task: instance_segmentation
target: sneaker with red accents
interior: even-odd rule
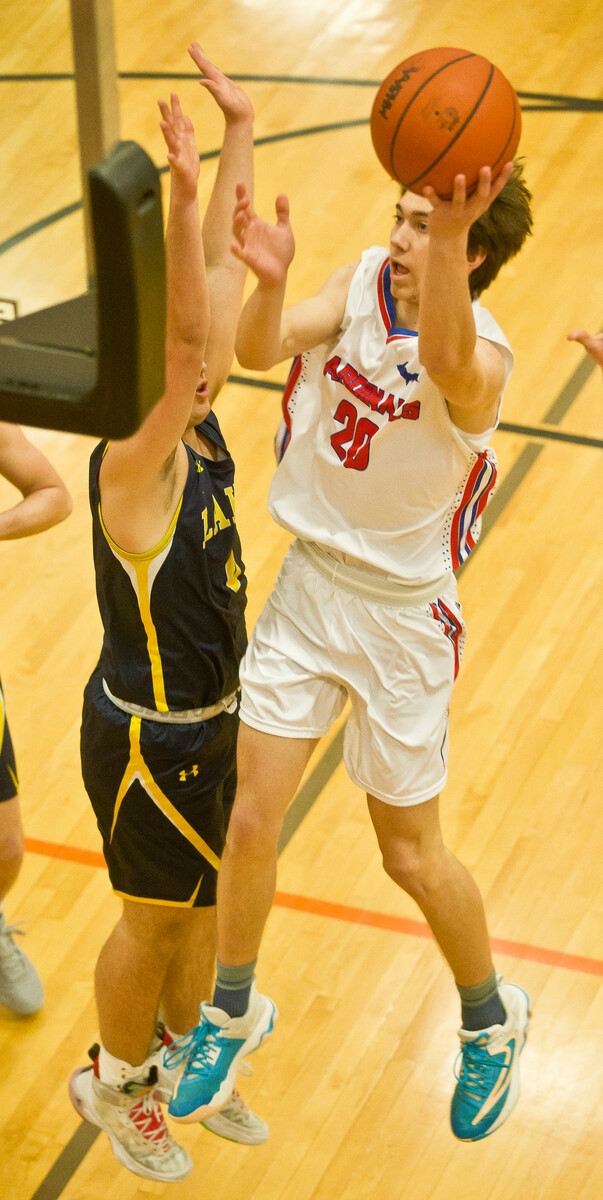
[[[193,1161],[187,1151],[177,1144],[169,1132],[159,1103],[153,1092],[157,1072],[153,1069],[144,1079],[127,1081],[119,1088],[105,1084],[96,1075],[95,1066],[77,1069],[71,1077],[69,1084],[69,1096],[76,1110],[83,1119],[99,1127],[108,1134],[115,1157],[132,1172],[140,1176],[164,1182],[175,1182],[187,1178],[193,1170]]]

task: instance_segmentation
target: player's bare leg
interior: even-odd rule
[[[524,990],[513,984],[503,984],[494,971],[482,898],[470,873],[443,844],[439,823],[439,797],[412,807],[394,807],[368,796],[369,809],[379,841],[385,870],[419,905],[453,973],[462,1001],[461,1055],[451,1110],[451,1125],[456,1138],[473,1142],[491,1134],[507,1119],[519,1098],[519,1057],[525,1043],[530,1005]]]
[[[174,1120],[186,1122],[205,1119],[220,1108],[231,1093],[240,1060],[257,1048],[271,1031],[277,1014],[273,1002],[252,988],[256,961],[264,928],[274,898],[278,841],[286,810],[292,800],[316,740],[278,737],[259,732],[241,723],[238,745],[238,788],[218,877],[218,975],[213,1005],[202,1004],[202,1022],[182,1050],[186,1057],[185,1068],[168,1108]]]
[[[25,933],[19,923],[7,924],[3,911],[3,902],[18,876],[24,855],[24,838],[20,812],[19,797],[15,796],[0,803],[0,1003],[13,1012],[23,1015],[33,1014],[41,1008],[44,998],[43,984],[34,965],[18,944],[17,937]]]
[[[274,899],[278,840],[286,812],[317,740],[279,737],[260,732],[241,722],[238,745],[238,788],[218,876],[218,956],[221,963],[228,965],[247,963],[257,958],[264,927]]]
[[[480,984],[492,973],[493,967],[483,901],[474,880],[466,869],[444,844],[439,824],[439,796],[413,807],[392,806],[368,795],[368,806],[383,858],[384,869],[393,880],[416,901],[427,921],[452,971],[457,984],[468,987]]]

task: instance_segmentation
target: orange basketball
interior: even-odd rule
[[[410,56],[392,70],[379,88],[373,104],[370,123],[372,140],[378,158],[388,174],[408,188],[421,194],[424,186],[431,185],[440,197],[451,198],[455,174],[465,174],[468,193],[475,187],[481,166],[491,166],[493,179],[516,152],[521,132],[521,111],[516,93],[502,72],[484,57],[469,51],[451,48],[433,48]]]

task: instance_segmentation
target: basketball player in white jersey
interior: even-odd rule
[[[283,309],[288,269],[295,252],[286,196],[276,198],[276,226],[259,220],[241,186],[234,218],[234,253],[255,272],[258,282],[241,315],[236,348],[241,365],[260,371],[294,357],[285,399],[288,442],[271,487],[269,505],[273,518],[296,536],[243,659],[238,791],[220,868],[218,889],[219,965],[213,1004],[202,1004],[200,1025],[179,1050],[187,1065],[169,1108],[177,1120],[191,1120],[225,1102],[241,1056],[256,1048],[273,1027],[275,1006],[252,987],[262,931],[273,900],[278,834],[311,752],[349,700],[352,708],[345,730],[344,759],[350,778],[365,792],[387,874],[416,900],[452,970],[462,1001],[461,1062],[451,1113],[453,1131],[461,1140],[477,1140],[498,1129],[516,1103],[519,1087],[518,1061],[528,1027],[528,998],[521,988],[498,979],[493,966],[483,904],[474,880],[443,843],[438,816],[439,795],[446,781],[449,697],[462,653],[464,630],[454,573],[478,538],[480,517],[496,482],[496,459],[488,446],[514,359],[504,335],[476,298],[531,230],[530,199],[519,165],[507,164],[495,182],[483,167],[476,190],[467,198],[464,176],[457,176],[450,203],[426,189],[423,195],[406,192],[399,198],[389,248],[374,247],[332,275],[314,298]]]

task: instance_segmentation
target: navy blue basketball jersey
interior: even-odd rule
[[[235,518],[234,462],[227,452],[216,416],[211,412],[197,429],[224,454],[216,462],[205,458],[184,443],[188,458],[188,474],[180,503],[162,542],[147,553],[129,553],[114,544],[103,524],[98,475],[108,441],[99,442],[90,458],[89,490],[93,527],[93,547],[97,596],[105,634],[98,666],[111,692],[119,699],[162,712],[185,710],[211,705],[237,689],[239,664],[247,643],[244,613],[247,587]]]

